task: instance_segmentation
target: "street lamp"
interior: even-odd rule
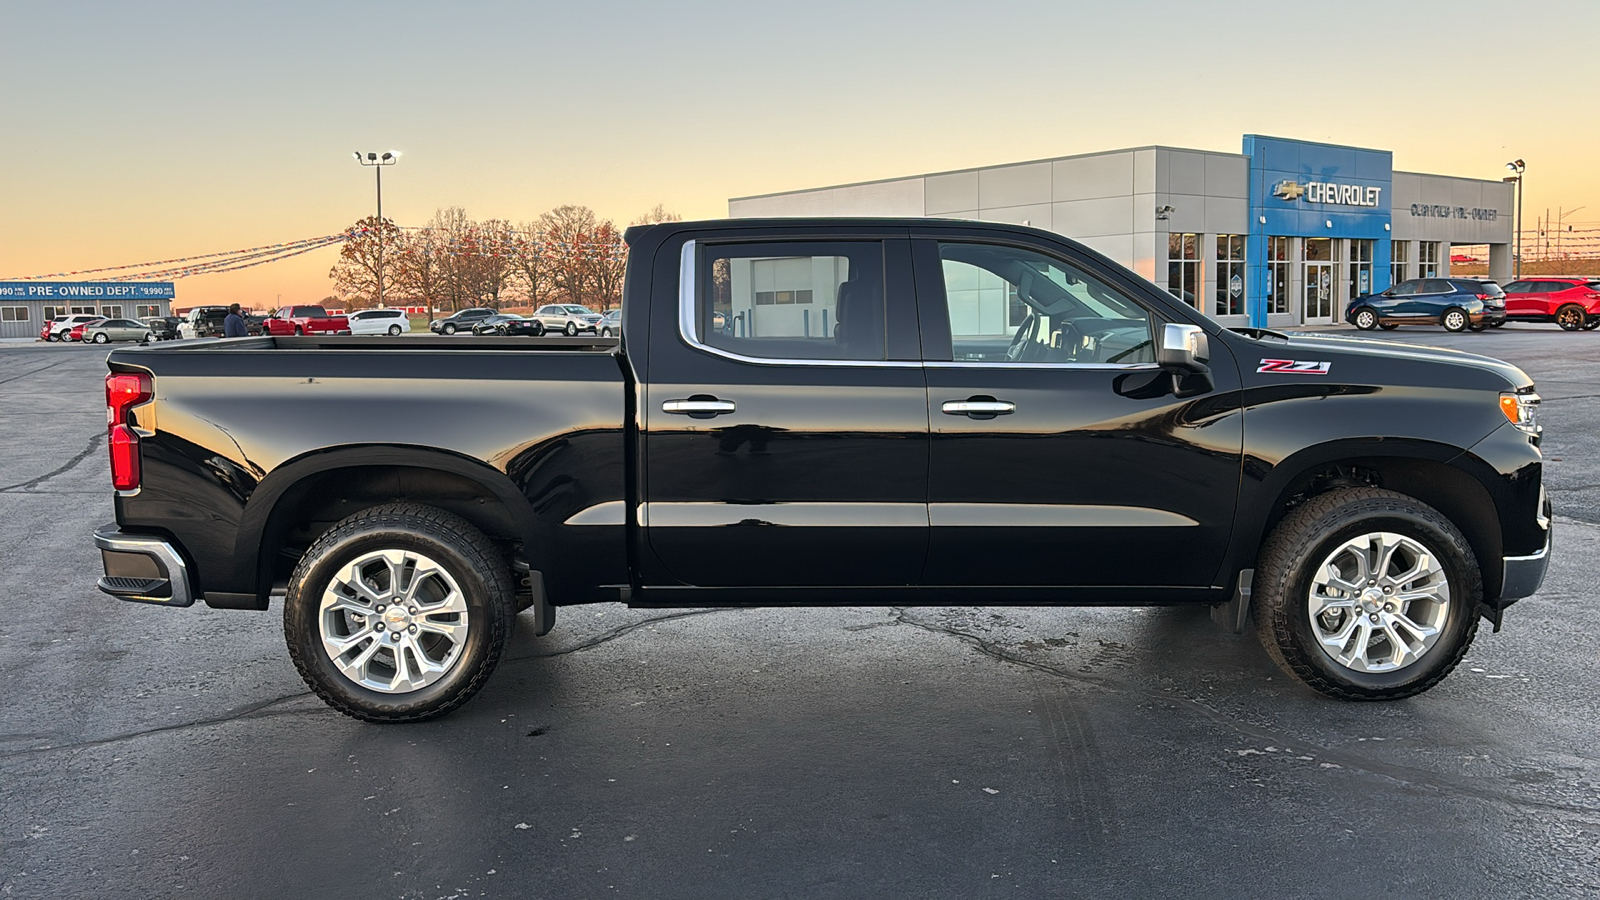
[[[381,190],[381,167],[396,164],[400,155],[399,151],[390,151],[380,154],[371,151],[364,155],[357,150],[353,155],[361,166],[374,167],[376,179],[378,244],[377,265],[377,304],[380,308],[384,305],[383,290],[383,245],[384,241]]]
[[[1517,198],[1516,219],[1516,266],[1515,277],[1520,280],[1521,274],[1523,253],[1522,248],[1522,230],[1523,224],[1522,209],[1523,186],[1525,167],[1525,162],[1520,158],[1506,164],[1506,168],[1516,173],[1513,179],[1516,183]]]

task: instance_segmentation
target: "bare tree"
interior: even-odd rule
[[[386,275],[392,263],[392,249],[401,238],[400,228],[387,219],[380,223],[376,217],[366,217],[347,230],[348,238],[341,244],[339,257],[328,274],[337,292],[350,298],[352,308],[375,305],[377,293],[377,276],[380,258],[380,239],[385,250],[383,263]]]
[[[400,238],[398,247],[391,249],[394,285],[399,293],[420,302],[431,310],[439,306],[444,292],[443,253],[438,237],[431,228],[422,228],[405,234]]]
[[[544,252],[541,243],[541,227],[539,221],[525,221],[520,224],[512,238],[512,262],[518,282],[525,292],[528,305],[539,306],[549,289],[551,262]]]
[[[612,307],[620,305],[627,260],[627,250],[621,234],[610,221],[606,220],[600,223],[590,232],[585,253],[585,266],[595,301],[602,311],[609,311]]]
[[[540,229],[545,256],[550,262],[550,284],[565,302],[582,305],[590,286],[590,275],[584,257],[588,241],[597,224],[594,212],[586,206],[563,205],[543,214],[540,218]]]
[[[630,224],[637,225],[644,225],[682,221],[681,216],[674,212],[668,211],[663,204],[658,203]]]

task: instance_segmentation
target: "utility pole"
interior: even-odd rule
[[[374,152],[369,152],[364,155],[357,151],[352,154],[362,166],[373,167],[375,172],[377,209],[377,235],[378,239],[377,252],[376,279],[377,293],[376,304],[379,308],[384,306],[384,269],[383,264],[384,242],[384,220],[382,214],[381,185],[381,167],[396,164],[400,155],[398,151],[385,152],[380,155]]]
[[[1522,260],[1523,252],[1522,241],[1523,219],[1523,208],[1522,201],[1524,190],[1524,175],[1526,166],[1524,160],[1519,158],[1506,164],[1507,168],[1515,172],[1516,192],[1516,266],[1515,277],[1520,280],[1522,273]]]

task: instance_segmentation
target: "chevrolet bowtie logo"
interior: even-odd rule
[[[1274,196],[1289,201],[1299,200],[1305,193],[1305,187],[1292,180],[1284,180],[1275,185],[1273,192]]]

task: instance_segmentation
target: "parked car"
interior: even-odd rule
[[[510,636],[547,633],[560,606],[617,601],[640,607],[904,604],[1209,605],[1228,630],[1243,630],[1251,613],[1266,651],[1290,677],[1336,699],[1390,700],[1422,694],[1457,668],[1485,618],[1498,631],[1511,605],[1538,590],[1551,558],[1552,508],[1544,487],[1535,382],[1514,365],[1457,350],[1222,326],[1096,251],[1043,229],[950,219],[795,219],[656,224],[629,228],[624,341],[395,342],[395,346],[118,348],[108,354],[107,415],[116,522],[96,531],[108,595],[163,605],[265,610],[285,582],[282,620],[292,661],[316,694],[336,710],[372,722],[410,722],[441,715],[467,701],[497,666]],[[703,274],[759,264],[783,258],[780,283],[830,315],[831,328],[811,332],[746,278],[716,286]],[[964,285],[994,282],[993,326],[980,330]],[[712,329],[713,310],[733,308],[761,323],[736,337]],[[532,608],[532,628],[512,628],[520,608]]]
[[[410,321],[405,311],[400,309],[385,308],[354,311],[346,316],[352,334],[361,335],[398,335],[411,331]]]
[[[1506,321],[1506,295],[1495,282],[1463,278],[1409,279],[1380,293],[1364,295],[1352,300],[1345,314],[1346,321],[1363,330],[1379,328],[1391,330],[1402,325],[1439,325],[1452,332],[1479,331]]]
[[[67,320],[70,317],[66,315],[58,315],[45,321],[42,325],[39,339],[48,342],[53,342],[58,340],[56,330],[59,325]]]
[[[545,334],[545,329],[540,321],[513,314],[497,314],[481,320],[472,326],[472,334],[477,335],[495,335],[510,336],[523,335],[536,337]]]
[[[452,335],[462,330],[470,330],[477,322],[496,314],[495,310],[484,308],[471,308],[458,311],[445,318],[432,320],[429,327],[431,332],[447,335]]]
[[[203,306],[190,309],[178,326],[179,338],[191,339],[222,336],[224,332],[224,323],[229,311],[228,307],[218,306]]]
[[[347,335],[353,332],[346,316],[329,314],[321,305],[283,306],[267,317],[262,323],[263,333],[275,336],[304,335]]]
[[[620,335],[621,327],[621,309],[617,308],[610,311],[603,315],[599,323],[598,334],[603,337],[611,337]]]
[[[151,316],[139,320],[150,328],[155,340],[169,340],[177,338],[178,334],[177,327],[181,320],[175,317]]]
[[[1535,278],[1513,281],[1505,286],[1507,319],[1514,322],[1553,322],[1564,330],[1575,331],[1581,329],[1592,330],[1600,326],[1600,279],[1571,277],[1539,276]]]
[[[96,317],[86,322],[79,323],[70,327],[63,339],[69,342],[81,342],[85,340],[86,329],[107,320],[102,317]]]
[[[142,343],[149,343],[155,340],[152,328],[143,321],[132,319],[106,319],[84,326],[80,340],[102,344],[117,341],[136,341]]]
[[[581,332],[598,333],[599,324],[602,317],[585,307],[576,305],[556,304],[541,307],[533,313],[532,317],[542,323],[546,330],[562,332],[569,336],[574,336]]]
[[[74,328],[104,318],[97,314],[71,314],[64,316],[56,316],[50,323],[50,330],[46,335],[46,339],[50,341],[65,341],[70,340],[70,335]]]

